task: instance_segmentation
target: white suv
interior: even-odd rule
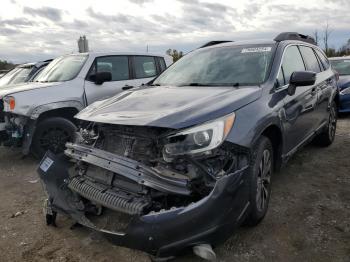
[[[30,149],[40,158],[47,150],[58,153],[63,151],[65,143],[71,140],[74,135],[76,125],[73,116],[82,109],[96,101],[108,98],[124,90],[147,83],[167,68],[173,62],[170,56],[147,53],[127,53],[108,52],[104,53],[85,53],[62,56],[54,60],[36,77],[35,82],[20,85],[6,86],[0,90],[0,142],[7,146],[22,146],[23,153],[27,154]]]

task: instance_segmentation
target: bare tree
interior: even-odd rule
[[[329,44],[328,46],[330,36],[333,31],[330,27],[328,20],[323,30],[324,34],[323,36],[323,40],[325,48],[325,51],[327,55],[329,48]]]
[[[184,55],[182,51],[178,51],[175,49],[168,49],[166,52],[166,54],[173,57],[173,62],[175,62],[180,59]]]

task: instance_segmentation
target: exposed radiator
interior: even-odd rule
[[[126,213],[132,215],[141,214],[146,207],[148,206],[148,202],[141,198],[122,191],[117,192],[99,185],[83,178],[79,177],[75,177],[71,179],[68,185],[69,188],[79,194],[83,197],[91,201],[101,205],[115,211]]]

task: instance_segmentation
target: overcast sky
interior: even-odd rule
[[[0,59],[6,59],[17,63],[50,58],[77,51],[77,40],[80,35],[86,35],[89,41],[90,49],[94,51],[106,51],[110,50],[119,51],[145,51],[148,44],[151,52],[164,52],[169,48],[173,48],[187,52],[210,40],[238,40],[256,38],[272,38],[280,31],[295,31],[311,34],[317,29],[322,33],[323,28],[327,19],[333,31],[330,40],[330,46],[338,47],[350,38],[350,0],[344,0],[231,0],[131,0],[86,0],[82,1],[66,0],[0,0]]]

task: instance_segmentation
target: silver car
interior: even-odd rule
[[[146,53],[128,53],[108,52],[106,53],[86,53],[66,55],[55,59],[30,83],[0,87],[0,141],[6,146],[21,146],[23,154],[27,154],[31,151],[40,158],[47,150],[57,153],[64,151],[65,143],[73,139],[77,124],[74,119],[74,115],[82,109],[96,101],[108,98],[124,90],[147,83],[163,71],[170,65],[172,60],[169,56]]]

